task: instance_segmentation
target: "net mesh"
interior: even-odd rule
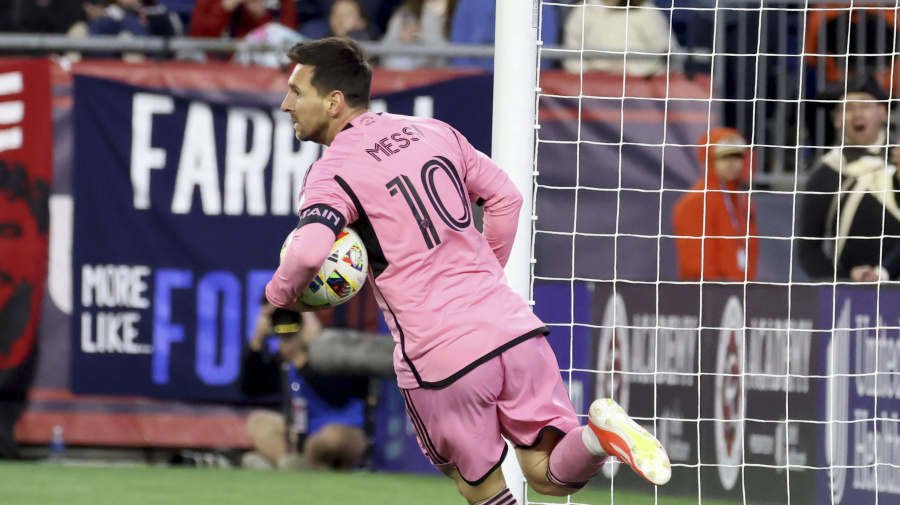
[[[541,23],[559,21],[560,45],[539,44],[539,56],[559,67],[541,72],[537,96],[533,248],[533,289],[536,313],[545,320],[577,413],[584,417],[591,400],[610,395],[665,444],[673,463],[673,481],[656,490],[624,466],[610,463],[590,485],[608,490],[610,503],[773,503],[785,504],[900,503],[900,288],[900,204],[894,154],[898,53],[896,0],[863,2],[676,0],[625,2],[591,0],[579,3],[541,1]],[[733,185],[719,164],[738,135],[745,144]],[[548,503],[548,499],[529,491],[527,503]]]

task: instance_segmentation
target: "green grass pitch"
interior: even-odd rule
[[[359,472],[343,473],[283,472],[234,469],[191,468],[177,467],[56,465],[43,463],[0,463],[0,505],[305,505],[466,505],[449,479],[438,477]],[[698,500],[666,496],[664,486],[656,498],[648,484],[648,495],[617,491],[612,502],[609,490],[590,488],[573,495],[571,502],[592,505],[695,505]],[[532,503],[570,503],[563,499],[551,498],[529,493]],[[703,499],[703,505],[726,505],[722,503]]]

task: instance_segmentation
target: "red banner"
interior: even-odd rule
[[[49,61],[44,60],[13,59],[0,62],[0,392],[23,393],[29,386],[33,372],[29,358],[33,355],[47,266],[49,213],[48,206],[52,175],[52,140]]]

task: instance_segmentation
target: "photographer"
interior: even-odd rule
[[[336,374],[316,370],[310,363],[310,345],[321,338],[318,347],[333,347],[329,342],[343,340],[347,337],[359,338],[358,332],[323,329],[316,316],[310,313],[303,314],[299,330],[274,336],[273,325],[274,306],[264,302],[258,316],[254,334],[242,356],[241,369],[241,390],[247,396],[258,396],[281,392],[284,397],[283,403],[290,406],[283,414],[262,410],[251,413],[247,421],[247,430],[254,450],[244,455],[243,466],[258,468],[276,468],[348,469],[358,465],[369,444],[364,430],[369,377],[364,373]],[[382,355],[393,346],[389,339],[365,339],[382,341]],[[324,359],[325,370],[334,370],[333,360]]]

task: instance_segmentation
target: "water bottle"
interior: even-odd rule
[[[59,425],[55,425],[52,430],[52,435],[49,446],[49,459],[51,462],[60,463],[64,459],[65,445],[63,434],[63,427]]]

